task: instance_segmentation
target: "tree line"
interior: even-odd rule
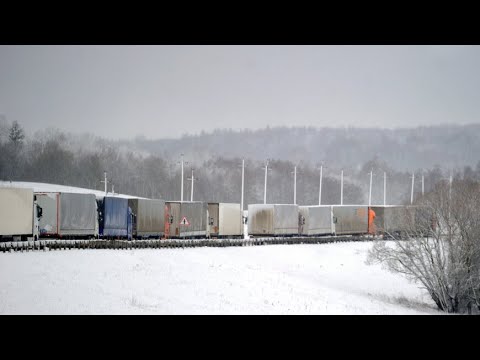
[[[4,121],[0,125],[0,180],[41,182],[103,190],[102,181],[106,170],[109,182],[115,186],[115,192],[137,196],[170,200],[180,200],[181,178],[180,152],[160,155],[123,143],[100,138],[90,134],[77,135],[65,133],[57,129],[48,129],[37,132],[29,137],[18,122],[8,123]],[[217,202],[240,202],[242,158],[238,157],[226,157],[220,152],[205,160],[196,160],[195,153],[185,153],[184,176],[184,200],[190,200],[191,183],[188,179],[194,170],[194,200]],[[387,176],[386,204],[400,204],[410,201],[411,173],[393,170],[382,158],[374,157],[366,162],[344,168],[343,204],[364,204],[368,203],[369,173],[373,170],[372,204],[383,204],[384,195],[383,176]],[[293,203],[294,166],[297,166],[297,205],[318,205],[319,197],[320,167],[301,161],[297,162],[281,159],[270,159],[267,183],[267,203]],[[264,161],[245,158],[245,203],[263,203],[264,193]],[[340,164],[325,163],[322,170],[322,204],[339,204],[341,193]],[[424,175],[424,190],[428,191],[450,175],[438,165],[428,169],[415,171],[414,193],[417,198],[421,192],[420,178]],[[455,178],[480,179],[480,166],[474,169],[468,167],[454,173]]]

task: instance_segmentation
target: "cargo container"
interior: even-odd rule
[[[406,206],[385,205],[387,206],[371,206],[370,208],[374,213],[374,219],[372,224],[369,220],[369,233],[372,234],[382,235],[385,234],[396,234],[400,232],[406,230],[409,225],[406,217],[408,214]]]
[[[242,228],[242,215],[239,203],[208,203],[208,236],[213,237],[242,237],[243,233]]]
[[[128,204],[128,199],[119,197],[105,197],[97,199],[99,227],[99,237],[104,238],[125,238],[132,239],[132,212]]]
[[[390,236],[401,236],[408,231],[412,231],[415,227],[415,208],[411,206],[391,205],[387,205],[383,206],[372,206],[371,209],[374,213],[375,217],[372,225],[369,220],[369,223],[368,233],[372,234]]]
[[[289,236],[298,235],[299,227],[299,210],[298,205],[288,204],[248,204],[248,234],[253,236],[266,235],[264,236],[277,235],[284,235]]]
[[[323,205],[323,206],[299,206],[299,234],[308,236],[311,235],[320,235],[335,234],[335,225],[333,221],[333,211],[332,206]]]
[[[41,237],[98,237],[98,222],[96,198],[94,194],[66,193],[53,192],[49,193],[37,193],[36,195],[38,204],[43,208],[43,215],[39,223]]]
[[[136,238],[163,237],[165,230],[165,200],[145,199],[136,199],[128,199],[128,205],[131,209],[133,216],[132,236]]]
[[[30,239],[37,240],[39,236],[39,220],[42,216],[42,209],[36,202],[33,189],[2,187],[0,190],[0,240],[26,240]]]
[[[182,238],[207,237],[207,203],[203,202],[189,202],[167,201],[165,208],[167,212],[166,217],[168,220],[168,224],[166,224],[166,230],[169,233],[165,236],[176,238]]]
[[[356,205],[332,205],[335,227],[335,235],[343,235],[368,234],[368,206]]]

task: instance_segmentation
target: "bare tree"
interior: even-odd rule
[[[469,180],[459,180],[451,184],[444,181],[418,201],[414,207],[406,208],[402,217],[402,233],[406,235],[406,239],[393,236],[392,242],[377,241],[369,253],[367,263],[383,263],[390,271],[402,274],[421,285],[426,289],[439,309],[451,313],[480,311],[480,210],[478,206],[480,199],[480,184]]]

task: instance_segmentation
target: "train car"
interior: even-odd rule
[[[22,188],[0,187],[0,240],[13,240],[17,239],[26,240],[30,238],[36,240],[39,236],[39,220],[42,216],[42,209],[37,203],[33,189]]]
[[[42,193],[36,193],[37,201],[44,211],[39,222],[40,237],[53,237],[58,238],[67,237],[98,237],[98,222],[96,198],[94,194],[68,193],[62,192],[46,192]]]
[[[243,237],[242,222],[242,214],[239,203],[208,203],[208,232],[207,236],[212,237]]]
[[[330,235],[335,233],[335,226],[333,216],[333,211],[332,206],[326,205],[319,205],[315,206],[299,206],[299,235],[309,236],[318,235]]]
[[[104,197],[97,200],[99,224],[99,238],[123,238],[132,239],[132,232],[133,218],[131,209],[128,205],[128,199],[119,197]]]
[[[373,221],[369,221],[369,234],[383,235],[385,237],[392,237],[399,238],[403,237],[408,233],[416,231],[418,220],[416,217],[416,208],[412,206],[394,205],[387,205],[383,206],[371,206],[369,211],[373,211],[374,218]]]
[[[335,235],[351,235],[368,234],[368,206],[356,205],[332,205],[335,225]]]
[[[180,208],[180,220],[179,224],[180,230],[180,238],[188,238],[201,237],[205,238],[207,235],[207,203],[197,201],[199,202],[182,202]]]
[[[383,235],[390,234],[394,234],[402,230],[405,230],[405,224],[403,220],[405,208],[404,206],[388,205],[383,206],[371,206],[368,211],[373,211],[373,221],[369,221],[369,234]]]
[[[248,204],[248,234],[252,236],[274,236],[278,235],[291,236],[298,235],[299,227],[299,210],[298,205],[288,204]]]
[[[148,238],[150,237],[159,238],[164,236],[165,228],[165,201],[156,199],[143,199],[136,198],[132,199],[128,199],[128,206],[130,207],[132,214],[132,238]]]
[[[207,220],[207,203],[198,201],[190,202],[167,201],[165,204],[165,216],[166,222],[165,233],[166,237],[175,238],[185,238],[206,237],[208,229],[207,228],[208,221]]]

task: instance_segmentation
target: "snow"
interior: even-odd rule
[[[97,198],[103,198],[105,195],[105,191],[101,191],[83,188],[55,184],[43,183],[32,182],[6,181],[0,181],[0,187],[30,188],[35,192],[57,192],[76,193],[91,194],[95,194]],[[108,196],[120,197],[125,198],[141,198],[128,195],[108,192]]]
[[[216,248],[110,250],[69,250],[44,252],[0,253],[0,314],[439,314],[425,291],[399,275],[390,273],[377,265],[369,266],[365,264],[366,254],[372,243],[359,242],[315,245],[281,245]]]

